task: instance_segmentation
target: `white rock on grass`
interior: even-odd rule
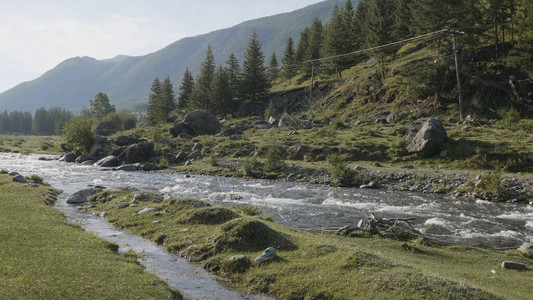
[[[269,248],[265,249],[262,255],[256,258],[255,257],[255,262],[261,263],[262,262],[269,260],[271,260],[276,257],[276,249],[272,247],[267,247]]]

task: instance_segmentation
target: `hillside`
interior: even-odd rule
[[[259,36],[264,54],[267,58],[274,52],[281,54],[287,37],[291,35],[295,37],[317,17],[324,21],[328,19],[335,5],[343,6],[344,0],[329,0],[292,12],[248,21],[227,29],[223,29],[199,36],[184,38],[156,52],[137,57],[120,56],[114,59],[100,61],[87,57],[70,58],[33,81],[22,83],[0,95],[0,107],[4,110],[12,111],[14,110],[33,111],[42,106],[47,107],[58,106],[73,110],[80,110],[98,92],[106,93],[117,108],[130,108],[133,104],[146,102],[151,82],[156,77],[169,77],[175,84],[176,90],[186,66],[196,75],[208,45],[212,46],[217,63],[223,63],[232,52],[240,59],[251,35],[255,31]]]

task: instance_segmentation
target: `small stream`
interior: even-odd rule
[[[0,169],[18,172],[26,176],[37,174],[53,186],[65,190],[64,197],[56,204],[71,220],[82,219],[83,227],[104,238],[123,245],[126,250],[130,247],[135,251],[145,253],[147,268],[168,282],[173,287],[183,291],[194,298],[207,299],[215,298],[224,299],[247,299],[251,297],[234,294],[226,298],[220,294],[223,289],[212,277],[208,283],[203,281],[208,275],[200,269],[178,261],[177,257],[166,253],[151,243],[138,248],[142,240],[113,228],[102,219],[80,212],[74,207],[64,203],[65,196],[90,185],[100,185],[110,188],[129,186],[162,193],[169,197],[189,197],[207,200],[217,205],[238,205],[251,204],[261,206],[265,212],[280,223],[301,228],[316,228],[354,224],[372,212],[378,216],[387,218],[416,217],[414,227],[430,237],[446,242],[493,248],[516,247],[533,240],[533,205],[494,203],[478,200],[463,200],[435,195],[350,188],[341,188],[285,182],[204,176],[186,176],[182,174],[159,172],[154,173],[114,171],[76,164],[69,164],[55,160],[45,161],[39,157],[54,158],[58,157],[29,154],[0,153]],[[164,267],[175,261],[177,265],[173,274],[168,274]],[[201,274],[203,279],[191,277],[181,278],[183,274]],[[193,294],[194,290],[200,290],[202,294]],[[212,286],[216,294],[208,292]]]

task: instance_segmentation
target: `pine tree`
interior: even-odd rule
[[[190,104],[191,108],[211,110],[211,105],[209,96],[210,92],[211,84],[213,80],[215,71],[214,57],[211,46],[210,44],[206,52],[206,56],[203,62],[201,68],[200,73],[197,78],[191,96],[191,102]]]
[[[354,25],[355,41],[354,39],[355,44],[354,49],[361,49],[365,47],[367,31],[367,22],[368,12],[370,4],[370,0],[362,0],[358,2],[355,10]]]
[[[411,17],[411,11],[410,7],[412,4],[413,0],[395,0],[394,24],[394,28],[393,35],[394,40],[399,40],[407,38],[411,36],[410,29],[412,27],[411,22],[412,22]]]
[[[335,57],[327,61],[327,65],[330,72],[335,73],[337,77],[341,77],[341,71],[350,67],[354,60],[353,57],[345,56],[336,57],[350,52],[351,52],[354,46],[346,42],[350,40],[349,36],[350,34],[343,10],[339,10],[338,7],[335,7],[330,23],[327,27],[324,43],[324,57]]]
[[[174,92],[173,85],[171,82],[169,77],[166,77],[162,84],[161,89],[161,98],[160,113],[162,121],[165,122],[167,121],[169,113],[176,109],[175,95]]]
[[[393,40],[393,35],[392,35],[395,23],[393,18],[394,14],[394,0],[371,0],[369,8],[367,22],[368,26],[366,31],[367,37],[366,42],[369,47],[374,47],[392,42]]]
[[[243,74],[241,85],[242,94],[245,99],[254,103],[258,103],[264,98],[270,87],[270,84],[267,77],[265,64],[264,61],[264,56],[261,50],[261,45],[255,32],[254,32],[251,37],[244,55]]]
[[[347,38],[346,42],[347,46],[346,51],[349,52],[356,50],[356,42],[355,21],[355,15],[352,0],[346,0],[345,5],[342,11],[343,15],[345,29],[347,32],[346,36]]]
[[[213,108],[213,113],[222,117],[223,118],[230,114],[234,111],[235,107],[234,108],[233,93],[229,81],[228,70],[224,68],[220,65],[215,72],[210,91],[210,95],[211,101]]]
[[[458,4],[457,0],[417,0],[410,5],[412,20],[412,25],[411,32],[418,34],[422,34],[437,31],[449,27],[452,23],[455,11],[455,8]]]
[[[179,89],[179,94],[178,99],[177,108],[180,109],[184,110],[189,108],[189,104],[191,95],[194,87],[194,79],[191,73],[187,67],[185,71],[185,73],[184,71],[182,82]]]
[[[294,41],[293,39],[290,35],[287,40],[286,45],[281,62],[282,62],[282,73],[284,78],[288,80],[290,80],[296,73],[295,58]]]
[[[152,83],[151,88],[151,92],[149,96],[147,112],[147,119],[149,123],[149,124],[153,125],[157,124],[159,120],[157,108],[158,103],[161,96],[161,88],[162,86],[160,80],[156,77]]]
[[[315,18],[311,26],[309,34],[309,47],[307,57],[311,60],[315,60],[321,57],[321,50],[323,46],[324,36],[324,28],[322,23],[320,19]]]
[[[272,53],[272,54],[267,72],[268,73],[268,77],[270,81],[271,82],[275,82],[279,75],[279,63],[277,57],[275,53]]]
[[[294,59],[295,63],[299,65],[305,61],[308,60],[309,40],[310,29],[307,27],[301,32],[297,47],[296,48]]]
[[[239,97],[239,92],[241,79],[242,77],[241,70],[239,62],[233,53],[231,53],[226,62],[228,77],[229,85],[232,91],[234,99]]]

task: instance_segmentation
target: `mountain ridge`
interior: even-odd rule
[[[262,49],[266,59],[274,52],[279,56],[283,50],[286,39],[290,36],[297,38],[302,30],[309,25],[315,17],[327,22],[334,7],[342,5],[345,0],[328,0],[294,11],[247,21],[228,28],[220,29],[201,35],[183,38],[157,51],[141,56],[117,56],[110,59],[98,60],[88,57],[73,57],[64,61],[34,80],[22,83],[0,94],[0,107],[4,110],[27,110],[34,111],[38,108],[58,106],[75,111],[80,111],[97,92],[103,92],[109,95],[110,101],[120,109],[127,109],[139,103],[146,103],[151,83],[155,77],[163,78],[169,76],[177,92],[185,68],[189,68],[196,75],[203,60],[208,45],[212,45],[216,63],[223,63],[232,52],[241,62],[244,51],[252,32],[257,32],[262,44]]]

